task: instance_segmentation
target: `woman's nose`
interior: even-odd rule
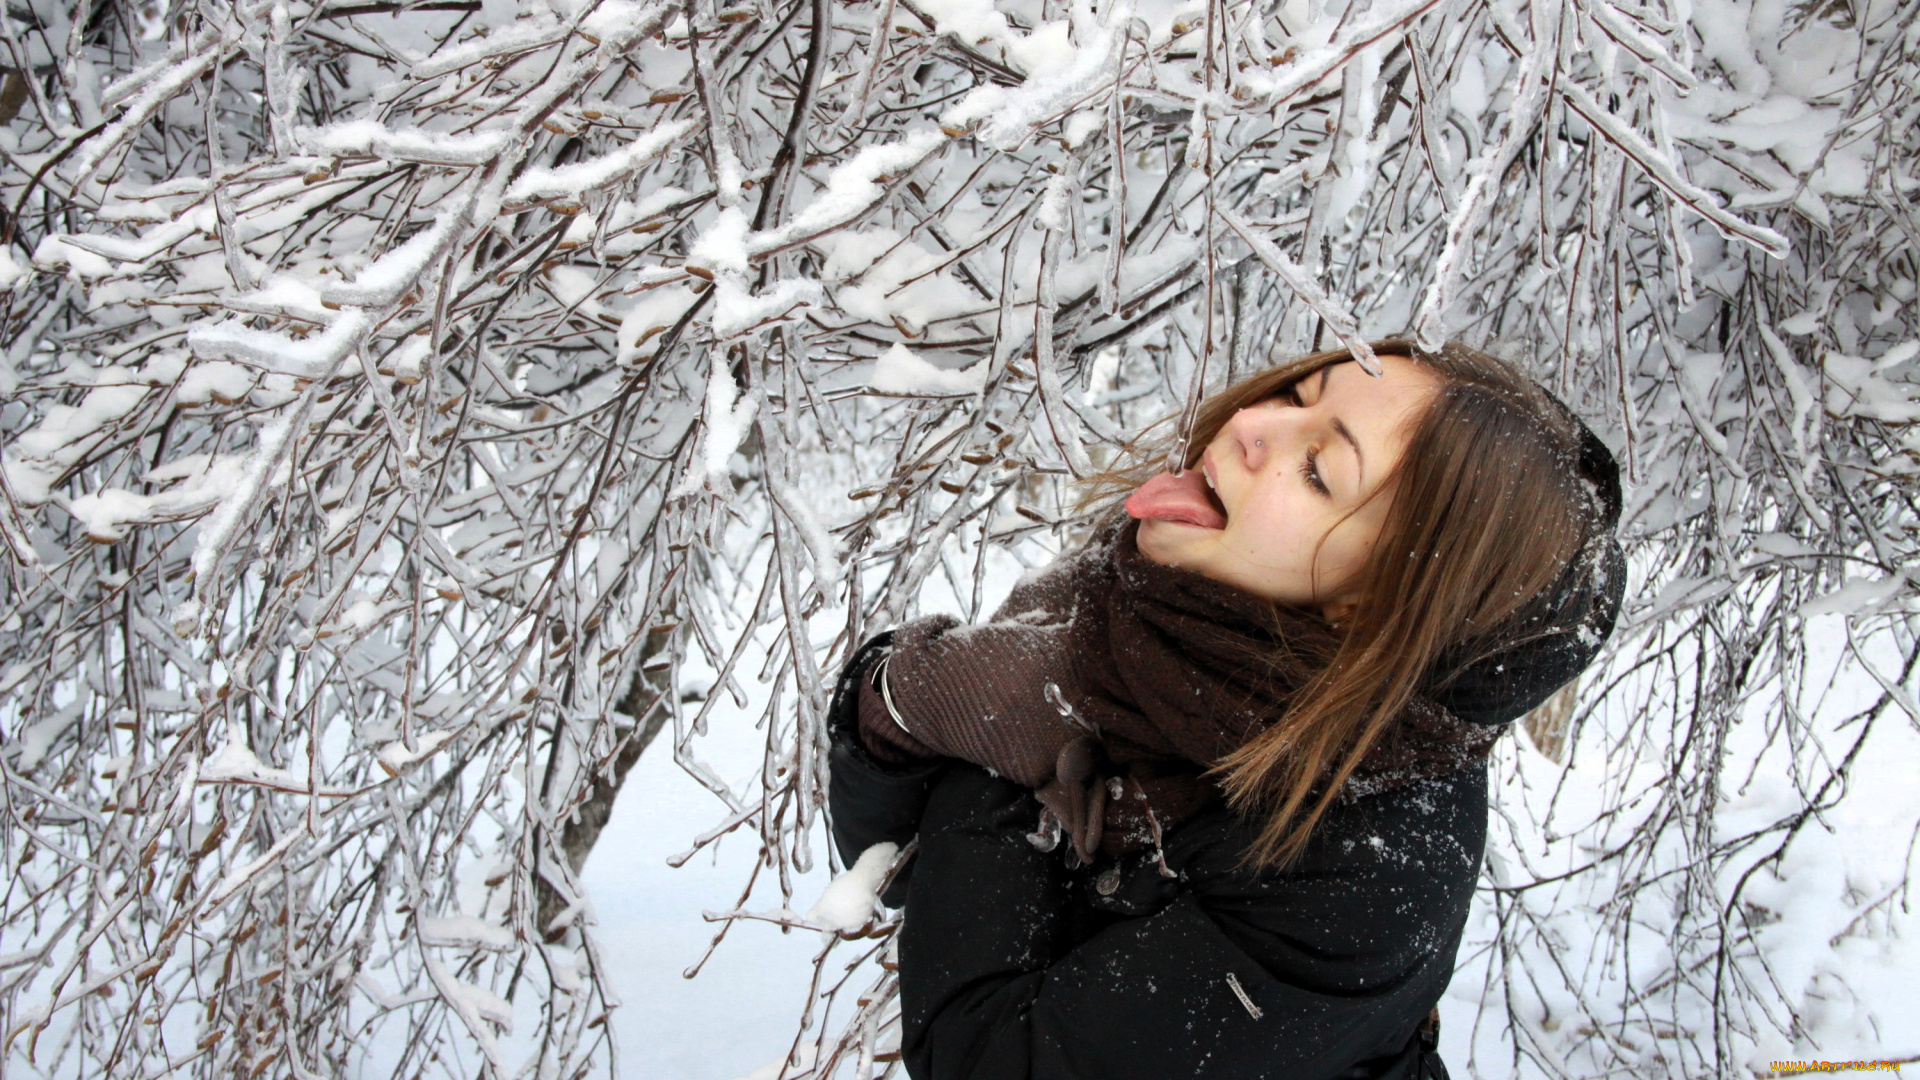
[[[1249,471],[1258,472],[1278,453],[1285,440],[1289,421],[1285,414],[1291,410],[1262,404],[1239,410],[1229,422],[1227,431],[1237,445],[1243,463]]]

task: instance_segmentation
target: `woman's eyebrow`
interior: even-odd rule
[[[1344,421],[1335,417],[1331,422],[1333,429],[1349,443],[1355,455],[1361,482],[1362,489],[1364,489],[1364,456],[1359,443]]]

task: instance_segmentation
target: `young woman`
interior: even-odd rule
[[[1383,374],[1368,376],[1345,352],[1321,353],[1247,379],[1205,403],[1179,474],[1159,471],[1170,451],[1154,446],[1095,486],[1126,510],[1106,515],[1087,544],[1018,587],[989,623],[969,628],[935,616],[874,639],[849,664],[833,706],[832,807],[836,842],[849,862],[872,842],[920,840],[912,875],[885,898],[907,908],[899,946],[905,1059],[915,1080],[1170,1077],[1384,1078],[1442,1076],[1430,1016],[1448,980],[1483,850],[1486,754],[1502,729],[1584,668],[1611,629],[1622,588],[1618,478],[1606,448],[1557,401],[1495,358],[1455,345],[1433,353],[1390,340],[1376,345]]]

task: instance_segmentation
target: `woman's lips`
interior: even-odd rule
[[[1135,519],[1173,521],[1208,529],[1223,529],[1228,523],[1224,508],[1215,495],[1202,469],[1189,469],[1179,475],[1163,472],[1150,479],[1129,497],[1125,505],[1126,512]]]

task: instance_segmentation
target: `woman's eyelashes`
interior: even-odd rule
[[[1309,488],[1324,498],[1331,498],[1331,492],[1319,470],[1318,452],[1312,448],[1306,452],[1301,468],[1301,474]]]

